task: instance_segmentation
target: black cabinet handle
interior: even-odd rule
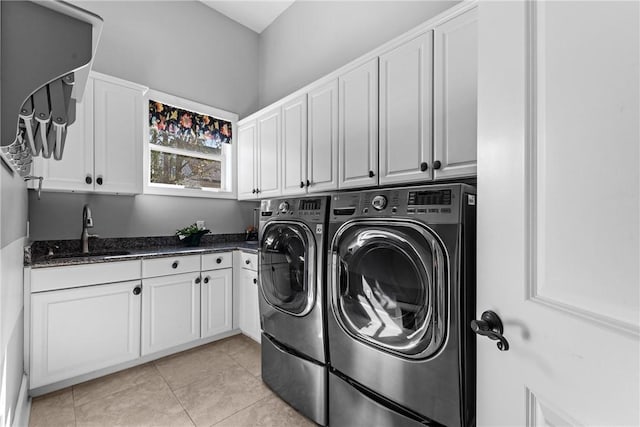
[[[102,185],[103,183],[103,178],[100,176],[96,178],[96,182],[98,185]]]
[[[303,181],[301,181],[300,184],[300,188],[304,188],[305,185]]]
[[[93,180],[92,181],[92,177],[91,175],[87,175],[85,179],[86,184],[92,184]]]
[[[204,282],[205,284],[209,283],[209,276],[208,276],[204,278]]]
[[[307,178],[306,183],[306,187],[308,187],[312,184],[311,183]]]
[[[248,258],[245,262],[246,265],[249,265],[251,262]]]
[[[493,340],[498,341],[497,348],[501,351],[509,351],[509,344],[502,334],[503,334],[503,325],[501,319],[495,312],[489,310],[482,313],[481,320],[471,320],[471,327],[474,333],[478,335],[485,336]]]
[[[140,286],[136,286],[133,290],[133,294],[135,295],[139,295],[141,292],[141,288]]]
[[[423,161],[420,165],[420,170],[423,172],[427,170],[428,168],[428,163],[424,162]]]
[[[257,278],[253,278],[253,283],[256,284],[257,284]]]
[[[221,264],[223,260],[221,257],[219,257],[216,259],[216,263],[218,264]]]
[[[373,171],[369,171],[369,177],[371,178],[375,176],[375,173]]]
[[[433,165],[433,169],[435,170],[440,169],[442,165],[441,161],[437,160],[435,161],[434,161]]]
[[[178,261],[174,261],[172,265],[172,268],[175,269],[177,268],[179,263]]]
[[[201,282],[201,277],[199,276],[195,279],[195,283],[198,284]]]
[[[256,193],[256,189],[254,189],[256,188],[252,189],[252,194],[255,194]]]

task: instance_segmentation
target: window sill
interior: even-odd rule
[[[188,197],[202,198],[219,199],[237,199],[237,195],[236,192],[220,191],[209,191],[197,189],[185,188],[169,188],[146,185],[143,194],[148,195],[158,195],[167,196]]]

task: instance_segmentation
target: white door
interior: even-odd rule
[[[282,107],[282,195],[301,195],[306,194],[307,166],[307,96],[304,94],[286,103]]]
[[[209,337],[232,329],[232,268],[207,271],[202,272],[201,295],[201,334],[202,338]]]
[[[135,359],[140,356],[140,312],[141,296],[135,289],[140,287],[140,281],[132,281],[110,284],[36,293],[31,295],[31,352],[30,389],[35,388]]]
[[[94,100],[95,170],[95,190],[99,192],[133,194],[140,193],[142,188],[142,154],[143,146],[142,121],[144,114],[142,98],[143,90],[125,86],[96,78],[94,84]]]
[[[339,188],[343,189],[374,186],[378,184],[378,57],[339,77]]]
[[[281,195],[280,182],[280,137],[281,133],[280,112],[280,107],[267,112],[257,119],[258,137],[257,141],[258,153],[258,187],[257,189],[258,197],[263,198],[275,197]]]
[[[196,340],[200,338],[200,272],[194,272],[147,279],[143,279],[142,300],[142,355],[150,354]]]
[[[477,422],[479,426],[511,425],[567,425],[640,426],[640,289],[639,260],[640,190],[639,145],[640,90],[638,72],[640,45],[639,2],[583,2],[479,2],[478,182],[477,317],[485,310],[494,310],[502,319],[510,350],[499,352],[494,341],[478,336]]]
[[[257,176],[256,171],[257,167],[256,156],[256,144],[257,134],[255,120],[242,125],[238,130],[238,168],[238,200],[256,199],[256,180]]]
[[[94,190],[94,178],[93,107],[93,79],[89,78],[82,102],[76,104],[76,121],[68,127],[62,160],[44,159],[40,156],[34,158],[34,175],[43,177],[42,190],[56,190],[86,192]],[[38,189],[38,180],[30,181],[30,188]]]
[[[432,180],[432,103],[433,99],[432,84],[432,47],[433,37],[432,32],[428,32],[380,56],[380,121],[379,128],[380,184],[402,183]]]
[[[433,168],[435,180],[476,175],[477,147],[477,51],[478,47],[477,28],[477,7],[455,17],[436,28],[434,34],[434,156]]]
[[[338,189],[338,82],[336,78],[321,86],[311,90],[308,94],[308,154],[307,159],[308,165],[307,169],[309,190],[313,192],[334,190]]]
[[[259,310],[258,297],[257,272],[242,268],[240,274],[239,294],[240,310],[238,321],[238,326],[244,334],[258,341],[260,340],[260,329]]]

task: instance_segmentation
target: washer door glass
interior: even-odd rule
[[[425,227],[419,224],[407,223],[390,224],[376,221],[346,224],[338,231],[332,249],[333,257],[332,303],[339,322],[349,334],[364,342],[394,353],[413,358],[424,358],[438,351],[446,336],[446,307],[447,295],[446,257],[439,240]]]
[[[309,312],[312,307],[315,292],[313,282],[313,255],[314,248],[311,237],[311,233],[305,225],[293,223],[277,223],[267,226],[262,238],[260,256],[260,264],[259,268],[261,289],[267,302],[276,308],[287,313],[301,316]]]

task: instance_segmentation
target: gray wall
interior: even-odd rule
[[[259,49],[260,58],[259,91],[259,99],[261,108],[279,99],[342,66],[354,59],[455,5],[460,1],[420,0],[422,1],[297,1],[291,6],[269,27],[261,34]]]
[[[100,72],[145,85],[153,89],[237,113],[242,117],[256,110],[258,103],[258,35],[250,30],[198,2],[192,1],[114,1],[74,1],[74,4],[100,15],[105,21],[93,69]],[[136,197],[54,193],[43,193],[40,202],[31,190],[29,197],[30,231],[31,240],[74,239],[80,236],[82,205],[90,203],[94,213],[95,225],[94,232],[104,237],[128,237],[168,235],[196,220],[205,220],[214,233],[241,232],[252,223],[252,208],[258,204],[228,200],[142,195]]]

